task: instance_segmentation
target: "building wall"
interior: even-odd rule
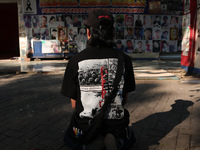
[[[18,24],[18,19],[17,6],[17,2],[13,0],[5,1],[0,0],[0,17],[2,21],[0,25],[0,40],[2,44],[1,43],[0,53],[0,57],[1,59],[5,58],[18,57],[19,55],[19,43]]]

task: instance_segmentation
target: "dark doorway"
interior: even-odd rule
[[[0,3],[0,16],[1,20],[0,27],[0,41],[1,45],[0,50],[0,59],[7,59],[13,57],[18,57],[19,55],[19,43],[18,20],[18,16],[17,3]]]

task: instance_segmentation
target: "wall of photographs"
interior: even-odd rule
[[[174,16],[164,15],[160,16],[156,15],[142,15],[138,14],[134,15],[130,14],[114,14],[115,21],[114,40],[116,44],[116,48],[127,53],[138,53],[149,52],[156,53],[160,52],[164,53],[181,51],[182,29],[182,16]],[[50,53],[73,52],[79,52],[83,50],[86,46],[87,37],[86,34],[86,29],[82,21],[87,18],[87,15],[61,15],[24,15],[23,18],[26,30],[26,35],[28,32],[29,38],[33,43],[33,41],[42,40],[42,53]]]
[[[40,13],[38,13],[38,8],[33,9],[29,10],[27,3],[21,3],[24,1],[20,0],[18,1],[19,8],[19,28],[21,45],[26,45],[23,43],[28,42],[27,47],[24,46],[20,51],[22,57],[26,55],[27,51],[32,49],[35,56],[47,55],[52,54],[75,54],[81,51],[86,48],[87,37],[86,34],[86,29],[83,23],[84,20],[88,18],[87,13],[61,13],[41,14],[44,10],[47,11],[46,7],[40,10]],[[177,11],[169,14],[165,13],[159,13],[165,15],[151,14],[147,14],[145,8],[143,13],[138,12],[134,13],[113,13],[113,17],[115,18],[114,33],[114,41],[116,45],[115,48],[119,50],[123,51],[128,54],[145,53],[176,53],[181,51],[182,29],[182,16],[177,7]],[[167,10],[171,9],[165,5],[164,1],[159,2],[159,8],[163,7],[163,10]],[[140,4],[137,0],[135,4]],[[37,7],[37,3],[35,3],[34,7]],[[151,5],[144,5],[144,7],[147,7]],[[26,12],[30,10],[32,14]],[[149,2],[148,1],[144,1],[144,4]],[[128,8],[124,10],[132,10]],[[34,2],[33,0],[30,2]]]

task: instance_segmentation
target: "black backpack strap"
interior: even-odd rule
[[[121,78],[123,74],[124,57],[124,54],[120,52],[117,52],[118,57],[118,61],[117,70],[113,85],[113,88],[110,94],[108,96],[106,93],[105,98],[105,100],[104,105],[103,105],[99,114],[101,116],[103,116],[105,111],[106,111],[107,107],[111,104],[112,100],[116,97],[118,91],[118,87],[121,80]]]

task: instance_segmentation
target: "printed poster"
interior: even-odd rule
[[[61,51],[58,47],[58,41],[54,40],[45,40],[47,41],[42,41],[42,53],[61,53]]]
[[[23,0],[23,13],[26,14],[36,14],[37,13],[36,0]]]

